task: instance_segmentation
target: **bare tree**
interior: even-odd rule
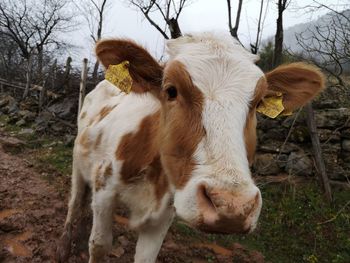
[[[302,33],[296,35],[297,41],[299,45],[303,50],[302,56],[311,61],[337,80],[338,84],[342,86],[345,86],[343,75],[345,68],[346,67],[350,68],[350,10],[346,10],[341,12],[337,11],[331,7],[321,4],[315,0],[314,2],[317,6],[308,6],[314,10],[318,10],[322,8],[329,10],[331,12],[319,19],[319,23],[313,27],[310,27]]]
[[[228,14],[228,22],[229,30],[231,35],[238,40],[239,40],[238,36],[238,32],[240,20],[241,12],[242,8],[243,0],[239,0],[238,2],[238,6],[237,10],[235,24],[233,28],[232,23],[232,19],[231,4],[231,0],[227,0]]]
[[[165,39],[176,38],[182,35],[178,21],[180,15],[184,7],[191,1],[187,0],[152,0],[148,1],[140,0],[130,0],[128,2],[142,12],[144,16],[150,23],[154,27],[160,32]],[[163,26],[158,24],[151,16],[151,15],[156,12],[160,13],[165,23]],[[170,33],[170,38],[168,33],[168,29]]]
[[[268,10],[270,0],[261,0],[260,5],[260,10],[258,20],[256,37],[255,42],[250,44],[251,50],[251,51],[253,54],[257,54],[259,50],[261,42],[264,25]],[[265,12],[263,11],[264,7],[264,4],[265,6]],[[266,2],[266,6],[264,3]]]
[[[283,43],[283,13],[286,9],[291,1],[292,0],[278,0],[277,4],[278,8],[278,17],[276,22],[277,26],[276,27],[275,44],[274,57],[273,62],[274,66],[280,65],[282,61]]]
[[[72,26],[71,22],[73,17],[66,8],[69,2],[68,0],[51,0],[35,1],[19,0],[17,1],[5,0],[0,1],[0,33],[7,36],[17,45],[21,52],[21,56],[27,61],[27,84],[23,95],[23,99],[28,95],[31,82],[32,61],[34,53],[38,54],[38,70],[41,74],[43,64],[42,63],[42,56],[44,47],[56,47],[61,45],[64,43],[58,39],[60,39],[59,34],[71,30]]]
[[[75,5],[82,11],[84,19],[86,20],[90,32],[90,36],[93,42],[95,43],[101,39],[103,32],[105,16],[109,6],[110,2],[109,0],[86,0],[82,1],[80,0],[75,2]],[[92,77],[94,82],[97,83],[97,78],[99,66],[99,62],[97,58],[96,60],[93,69]]]

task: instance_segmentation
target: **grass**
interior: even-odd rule
[[[332,205],[327,204],[323,198],[318,186],[315,182],[310,182],[302,185],[295,186],[285,185],[266,185],[261,188],[263,199],[263,207],[258,228],[253,234],[247,236],[221,235],[205,235],[208,239],[224,246],[231,247],[233,243],[237,242],[252,250],[257,250],[264,254],[265,258],[268,262],[282,262],[289,263],[301,262],[314,263],[318,262],[333,263],[341,263],[350,262],[350,191],[344,191],[334,192],[334,201]],[[176,230],[183,235],[194,238],[199,236],[197,232],[192,230],[185,225],[177,223],[175,226]]]
[[[22,128],[31,128],[30,126],[26,127],[19,127],[13,124],[8,124],[8,117],[5,115],[0,115],[0,123],[3,127],[5,132],[20,139],[24,141],[26,149],[34,162],[34,166],[42,170],[54,171],[64,175],[70,176],[71,172],[72,156],[72,146],[67,146],[62,142],[61,138],[59,138],[47,135],[43,135],[38,137],[38,135],[34,133],[30,134],[21,134]]]

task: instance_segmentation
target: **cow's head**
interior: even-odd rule
[[[323,79],[321,73],[314,67],[300,63],[295,63],[281,66],[265,75],[255,64],[255,58],[234,40],[230,37],[207,33],[168,40],[167,45],[169,60],[164,67],[158,64],[146,50],[132,42],[123,40],[110,40],[100,42],[97,47],[97,54],[105,67],[111,64],[118,64],[125,60],[130,62],[129,70],[133,80],[133,92],[150,92],[160,100],[162,107],[159,137],[161,161],[172,187],[174,195],[174,204],[178,216],[197,228],[210,232],[235,233],[252,231],[256,225],[262,205],[261,193],[254,183],[249,167],[254,157],[256,141],[256,108],[265,97],[280,93],[283,99],[284,112],[289,112],[302,106],[316,95],[323,87]]]

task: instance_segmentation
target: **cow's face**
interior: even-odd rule
[[[174,195],[174,204],[177,215],[193,226],[207,232],[242,233],[252,231],[256,226],[262,205],[261,194],[251,177],[249,163],[253,160],[256,142],[256,107],[264,97],[277,92],[283,93],[283,104],[287,112],[305,104],[322,88],[323,80],[319,72],[312,67],[301,64],[292,64],[288,66],[282,66],[265,75],[254,63],[255,58],[230,37],[203,34],[196,36],[188,36],[168,41],[169,60],[163,69],[148,54],[144,55],[128,48],[130,55],[119,59],[130,61],[130,69],[134,82],[134,91],[141,86],[150,91],[160,100],[162,105],[159,138],[161,162],[171,184]]]

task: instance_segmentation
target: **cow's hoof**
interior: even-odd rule
[[[71,233],[70,233],[67,231],[65,231],[62,235],[57,245],[56,254],[56,262],[58,263],[62,263],[67,262],[70,255],[71,245]]]

